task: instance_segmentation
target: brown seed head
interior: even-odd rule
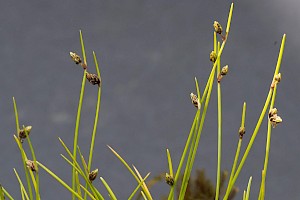
[[[276,124],[282,123],[282,118],[277,114],[277,110],[278,109],[274,108],[270,110],[269,113],[269,121],[270,121],[273,128],[274,128],[278,125]]]
[[[98,84],[96,85],[100,86],[101,81],[96,74],[91,74],[87,72],[86,75],[87,80],[92,84],[94,85]]]
[[[245,133],[245,127],[240,127],[239,129],[239,133],[240,139],[242,139]]]
[[[83,63],[82,62],[82,61],[80,57],[80,56],[73,52],[70,52],[70,55],[73,61],[77,64]]]
[[[89,179],[91,182],[95,180],[98,174],[98,169],[97,169],[93,170],[93,171],[89,173]]]
[[[274,79],[278,84],[281,80],[281,73],[278,73],[274,78]]]
[[[174,184],[174,178],[172,176],[167,173],[166,172],[165,180],[168,185],[173,186]]]
[[[217,55],[215,51],[212,51],[210,54],[210,60],[211,62],[215,62],[217,59]]]
[[[222,34],[223,29],[222,28],[222,27],[219,22],[215,21],[214,20],[214,24],[213,24],[215,32],[219,34]]]
[[[224,66],[221,70],[220,74],[223,76],[227,75],[228,71],[228,65]]]
[[[27,126],[24,128],[19,130],[18,136],[21,141],[22,143],[25,138],[26,140],[26,137],[30,134],[32,127],[32,126]]]
[[[193,105],[197,108],[200,109],[200,102],[197,96],[198,95],[196,95],[192,93],[190,95]]]
[[[36,172],[36,168],[33,161],[29,160],[26,160],[26,164],[27,168],[34,172]]]

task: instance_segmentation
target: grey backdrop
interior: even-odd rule
[[[135,164],[143,175],[151,170],[153,176],[166,171],[167,167],[165,149],[170,148],[174,163],[178,163],[195,111],[190,102],[189,93],[194,90],[193,77],[197,77],[203,90],[210,68],[209,53],[212,49],[212,22],[217,19],[225,26],[231,1],[218,0],[160,1],[70,1],[39,1],[0,1],[0,57],[1,63],[0,84],[0,115],[1,139],[0,182],[16,199],[20,199],[18,182],[13,172],[14,167],[21,173],[23,169],[18,148],[13,139],[15,129],[12,99],[15,95],[18,105],[21,124],[33,126],[31,137],[39,160],[70,184],[70,168],[60,156],[64,151],[57,138],[61,137],[71,148],[82,74],[82,70],[73,63],[68,55],[70,51],[80,52],[78,29],[82,29],[86,45],[89,66],[93,66],[92,50],[96,51],[101,64],[103,88],[99,127],[95,148],[93,168],[99,168],[99,172],[109,183],[120,199],[126,199],[137,184],[123,166],[107,148],[106,144],[112,145],[129,163]],[[299,199],[300,194],[299,185],[299,107],[299,37],[300,25],[299,0],[255,0],[251,1],[236,1],[230,35],[222,59],[222,64],[229,64],[231,70],[222,83],[224,120],[222,169],[230,169],[237,141],[237,135],[243,101],[247,101],[246,135],[244,141],[243,152],[253,130],[266,97],[276,62],[283,33],[287,33],[287,42],[282,64],[283,79],[279,86],[276,105],[284,122],[273,130],[270,158],[266,189],[266,199],[280,200],[285,199]],[[214,90],[194,168],[205,168],[209,177],[215,182],[217,139],[216,90]],[[254,176],[250,199],[256,199],[263,166],[266,124],[265,120],[238,180],[237,184],[241,191],[246,187],[250,175]],[[80,130],[79,145],[86,156],[92,128],[96,98],[96,88],[87,83]],[[69,192],[47,174],[41,170],[41,191],[42,199],[70,199]],[[162,183],[152,187],[155,199],[168,192],[168,185]],[[105,193],[99,180],[96,184]],[[241,199],[242,191],[237,198]]]

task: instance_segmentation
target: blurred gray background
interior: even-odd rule
[[[79,28],[83,31],[90,71],[95,72],[93,63],[92,50],[96,52],[100,62],[103,84],[102,100],[99,125],[95,148],[93,168],[99,168],[99,174],[105,178],[121,200],[127,198],[136,186],[135,181],[124,167],[105,145],[110,144],[130,163],[134,164],[144,176],[149,170],[154,176],[167,171],[166,147],[170,149],[174,164],[177,166],[194,116],[195,110],[190,101],[189,93],[194,91],[194,76],[198,78],[202,90],[212,67],[208,57],[213,45],[213,21],[217,20],[225,27],[231,1],[222,0],[154,1],[137,0],[133,1],[47,1],[35,0],[29,1],[1,1],[0,6],[0,57],[1,61],[0,86],[0,116],[1,137],[0,182],[16,199],[20,199],[19,185],[13,171],[14,167],[23,175],[23,168],[18,148],[13,138],[15,130],[12,97],[16,98],[19,111],[20,125],[33,125],[31,137],[39,161],[43,163],[70,184],[71,168],[59,155],[65,152],[58,140],[60,136],[71,149],[82,75],[82,69],[74,64],[69,57],[69,51],[81,52],[79,40]],[[230,35],[222,57],[222,65],[229,64],[230,72],[222,81],[223,103],[223,147],[222,168],[230,171],[238,138],[237,133],[240,123],[241,110],[243,102],[247,101],[246,130],[243,146],[243,152],[256,123],[267,94],[277,60],[282,34],[287,33],[287,40],[281,70],[283,79],[279,86],[276,105],[284,122],[273,130],[266,189],[266,200],[300,199],[299,181],[300,177],[298,118],[299,92],[299,60],[300,2],[296,0],[254,0],[252,1],[236,1]],[[214,89],[194,168],[204,168],[211,179],[215,182],[217,154],[217,133],[216,86]],[[249,177],[253,176],[251,199],[257,199],[265,151],[266,118],[236,184],[241,190],[236,199],[241,199],[242,191],[246,188]],[[80,128],[79,145],[87,157],[92,129],[96,99],[97,88],[87,83]],[[40,174],[42,199],[71,199],[70,193],[42,170]],[[169,187],[163,182],[151,188],[155,199],[168,193]],[[95,184],[106,194],[103,186],[98,180]]]

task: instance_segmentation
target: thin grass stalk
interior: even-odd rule
[[[37,160],[37,164],[49,174],[61,184],[68,190],[73,194],[74,194],[74,196],[81,200],[83,200],[83,198],[74,190],[61,179],[58,176],[45,166],[39,162]]]
[[[207,87],[209,82],[211,85],[212,86],[214,74],[215,74],[215,69],[219,61],[226,43],[227,39],[226,37],[226,40],[224,40],[218,53],[216,62],[214,64],[210,74],[209,80],[206,87],[204,93],[202,97],[201,103],[201,105],[203,100],[204,102],[205,93],[207,89],[206,88],[208,88],[208,97],[206,97],[206,101],[205,105],[208,105],[207,99],[210,99],[210,95],[212,87]],[[201,133],[202,132],[203,124],[205,119],[205,115],[204,115],[202,114],[200,125],[200,127],[198,130],[196,145],[195,144],[196,150],[197,150]],[[184,198],[184,195],[187,185],[188,178],[187,177],[183,179],[186,183],[183,182],[183,185],[181,186],[181,190],[180,194],[182,196],[178,198],[180,199]],[[228,22],[229,20],[231,21],[233,6],[233,4],[232,4],[230,9],[230,13],[228,18]],[[196,151],[194,151],[192,158],[191,166],[188,167],[188,168],[192,168]],[[227,24],[227,29],[225,30],[229,30],[230,26],[230,23]],[[186,171],[189,175],[190,177],[191,169],[187,171]],[[205,109],[205,113],[206,115],[206,112],[207,106]],[[184,175],[185,176],[186,176],[185,172]],[[170,200],[170,196],[169,194],[169,198]],[[204,118],[202,117],[204,116]],[[202,126],[201,124],[202,122]],[[186,168],[187,170],[187,166]],[[204,114],[204,111],[203,112]]]
[[[35,185],[36,197],[37,200],[40,200],[39,184],[39,175],[38,166],[36,162],[36,158],[33,146],[32,145],[29,135],[26,132],[27,138],[27,139],[30,149],[33,159],[34,164],[36,168],[35,175],[35,180],[36,184],[33,185]]]
[[[244,190],[243,193],[243,200],[246,200],[246,190]]]
[[[23,184],[21,179],[18,174],[15,168],[13,169],[17,178],[20,185],[20,188],[22,192],[21,193],[25,195],[26,199],[30,200],[29,199],[29,198],[25,188],[24,189],[24,184]]]
[[[20,191],[22,200],[25,200],[25,196],[23,192],[23,189],[25,189],[20,187]],[[29,200],[28,198],[27,200]]]
[[[101,102],[101,88],[102,82],[100,82],[100,86],[98,88],[98,92],[97,101],[95,117],[94,122],[92,137],[91,142],[89,157],[88,164],[88,169],[90,172],[91,168],[93,155],[95,139],[96,137],[97,128],[99,115]],[[95,52],[93,52],[93,55],[96,68],[97,74],[100,80],[101,80],[101,76],[98,64],[97,58]]]
[[[73,154],[73,155],[76,160],[77,154],[77,148],[78,140],[79,128],[81,112],[85,86],[86,76],[86,69],[85,69],[83,74],[81,87],[80,96],[77,112],[76,122],[74,135]],[[86,64],[87,66],[86,57],[84,43],[82,35],[82,33],[80,30],[80,40],[82,51],[83,56],[84,60],[84,64]],[[75,190],[76,190],[75,180],[76,180],[75,176],[76,176],[75,170],[73,167],[72,174],[72,189]],[[72,195],[72,199],[75,200],[75,196],[73,192]]]
[[[93,192],[96,197],[100,199],[104,199],[102,195],[100,193],[90,182],[88,178],[88,177],[87,173],[82,170],[79,164],[75,159],[70,151],[61,139],[59,137],[59,140],[64,148],[65,148],[66,151],[73,161],[74,164],[71,164],[75,170],[79,172],[80,176],[81,174],[82,176],[85,180],[88,185]],[[62,155],[63,158],[68,162],[70,161]]]
[[[243,167],[244,164],[251,149],[253,144],[261,125],[263,119],[266,113],[267,108],[270,102],[273,91],[272,87],[271,89],[270,87],[268,95],[266,99],[265,104],[263,108],[257,123],[250,140],[248,145],[243,156],[236,172],[233,179],[231,184],[229,190],[227,190],[225,196],[224,195],[224,200],[228,200],[227,199],[232,188],[235,182],[238,177],[240,172]],[[284,33],[282,40],[280,50],[276,67],[272,81],[274,79],[275,75],[277,75],[279,71],[281,65],[282,57],[284,49],[285,42],[286,38],[286,36]]]
[[[62,154],[60,154],[63,159],[66,160],[67,163],[76,169],[76,172],[80,174],[82,177],[86,176],[86,173],[85,175],[83,171],[80,167],[79,169],[75,164],[72,163],[74,162],[71,161]]]
[[[197,134],[199,127],[199,118],[197,118],[196,127],[193,133],[193,135],[189,149],[189,153],[187,157],[186,166],[184,173],[185,176],[187,169],[189,169],[191,165],[192,160],[192,156],[193,152],[196,142]],[[182,194],[184,195],[186,193],[182,190],[187,187],[189,180],[187,180],[187,178],[183,176],[183,179],[181,185],[181,189],[179,193],[179,195]],[[180,195],[179,198],[180,200]]]
[[[2,187],[2,189],[6,197],[7,197],[11,200],[14,200],[12,196],[5,190],[6,189]]]
[[[247,189],[246,196],[246,200],[249,200],[250,192],[252,179],[252,175],[249,179]]]
[[[166,151],[167,153],[167,157],[169,169],[170,176],[174,178],[173,171],[173,166],[171,156],[168,148]]]
[[[81,190],[80,187],[80,183],[78,175],[78,171],[76,171],[76,177],[75,175],[76,180],[75,181],[77,186],[77,190],[76,190],[79,195],[82,196]]]
[[[261,124],[266,112],[268,105],[269,105],[272,93],[272,92],[271,88],[266,99],[265,104],[263,108],[257,123],[251,138],[245,151],[245,153],[244,153],[240,163],[230,184],[228,190],[227,190],[223,200],[227,200],[227,199],[234,184],[244,164],[251,149],[257,134],[260,128]]]
[[[103,184],[107,190],[109,194],[111,199],[113,200],[117,200],[116,196],[115,195],[108,184],[107,183],[101,176],[100,178]]]
[[[185,160],[186,155],[189,148],[190,143],[191,139],[193,136],[194,130],[196,127],[197,121],[200,116],[200,110],[197,110],[196,114],[195,115],[193,123],[189,133],[189,135],[184,148],[179,164],[176,172],[174,180],[174,184],[171,188],[169,193],[168,200],[173,200],[174,198],[174,193],[175,185],[176,185],[181,172],[181,169]]]
[[[262,178],[260,192],[261,199],[263,200],[265,195],[261,192],[265,192],[265,181],[267,172],[269,157],[270,150],[271,138],[272,130],[271,123],[272,122],[268,121],[267,138],[266,144],[266,148],[264,164],[263,173],[264,171]],[[276,83],[273,92],[272,98],[269,110],[273,109],[275,102],[277,90],[277,85]]]
[[[83,167],[86,175],[87,177],[89,173],[87,166],[87,165],[83,156],[81,152],[79,147],[78,146],[78,150],[82,164]]]
[[[150,194],[149,190],[145,182],[144,183],[143,180],[143,179],[140,173],[134,165],[132,165],[134,170],[135,170],[136,173],[141,183],[142,182],[143,182],[142,184],[146,190],[144,190]]]
[[[146,196],[142,190],[141,193],[141,194],[144,200],[148,200]]]
[[[5,198],[3,190],[1,184],[0,186],[0,200],[4,200]]]
[[[190,158],[191,160],[190,164],[187,166],[186,167],[184,174],[184,175],[180,192],[179,199],[180,200],[182,200],[184,197],[186,191],[187,185],[192,169],[194,161],[199,143],[201,134],[202,132],[204,121],[205,121],[206,113],[208,106],[212,89],[213,85],[213,79],[211,79],[211,80],[205,104],[201,118],[200,124],[198,129],[197,136],[195,142],[194,149],[193,147],[193,152]],[[213,75],[214,77],[215,70],[213,71]],[[214,67],[214,69],[216,65],[215,63]]]
[[[16,140],[19,147],[22,158],[23,166],[26,178],[27,184],[27,185],[29,192],[30,199],[33,199],[33,194],[31,185],[29,175],[27,170],[26,161],[26,156],[23,148],[21,144],[18,143],[19,141],[19,139],[15,137]],[[18,134],[20,130],[19,125],[19,120],[17,107],[15,98],[13,96],[13,101],[15,117],[16,125],[16,129],[17,133],[15,134]]]
[[[201,95],[198,82],[196,77],[193,79],[195,79],[195,83],[197,94],[199,101],[201,99]],[[201,108],[201,103],[200,106]],[[200,108],[199,107],[199,109],[200,109]]]
[[[107,145],[108,147],[115,155],[123,164],[133,176],[136,180],[139,184],[140,183],[140,179],[139,178],[130,167],[127,163],[113,148],[108,145]],[[143,185],[145,184],[142,184],[142,188],[145,193],[145,194],[149,200],[152,200],[153,199],[148,189],[146,189],[148,188]]]
[[[219,199],[220,185],[221,167],[221,161],[222,143],[222,105],[221,86],[221,82],[218,81],[217,85],[217,89],[218,115],[218,147],[217,170],[217,179],[215,195],[215,199]],[[217,80],[219,75],[220,75],[221,69],[220,59],[218,60],[217,69]],[[218,41],[218,51],[220,47],[220,44]],[[214,32],[214,35],[216,35],[216,32]]]
[[[262,181],[261,184],[259,195],[258,200],[264,199],[265,191],[265,182]],[[262,177],[265,177],[265,174],[263,170],[262,171]]]
[[[23,157],[21,158],[25,160],[24,163],[25,163],[26,167],[26,172],[28,172],[31,178],[32,183],[35,189],[37,188],[36,181],[32,170],[28,169],[26,162],[25,161],[27,161],[28,159],[26,154],[21,143],[19,139],[14,135],[14,138],[18,146],[20,151],[21,151],[23,156]]]
[[[135,189],[131,194],[128,199],[129,200],[131,200],[137,192],[138,190],[148,177],[149,177],[150,173],[148,173],[145,177],[145,178],[141,180],[141,181]]]
[[[93,193],[93,195],[99,199],[104,199],[100,192],[92,185],[88,178],[88,175],[82,170],[77,162],[74,164],[68,159],[63,155],[61,153],[61,155],[70,165],[76,169],[76,173],[77,171],[82,177],[83,178],[84,178],[86,182],[88,187],[90,188]],[[72,158],[71,156],[72,160],[74,160],[73,156]],[[88,188],[85,188],[85,192],[87,189]]]
[[[93,200],[97,200],[94,196],[94,195],[89,192],[84,186],[80,184],[80,186],[89,197]]]
[[[226,191],[228,190],[234,175],[237,163],[239,156],[240,151],[242,143],[242,137],[239,137],[238,143],[236,151],[234,160],[233,165],[231,171],[230,177],[228,182],[228,186],[226,190]],[[242,116],[240,128],[245,128],[245,124],[246,108],[246,103],[245,101],[243,105]]]

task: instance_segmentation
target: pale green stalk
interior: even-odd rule
[[[197,110],[196,114],[195,115],[193,123],[191,128],[190,131],[189,135],[184,148],[180,161],[176,172],[174,180],[174,184],[171,188],[168,198],[168,200],[173,200],[174,198],[174,193],[175,185],[176,185],[181,172],[181,169],[183,165],[187,152],[188,148],[189,148],[190,142],[194,134],[193,134],[196,127],[197,122],[199,117],[200,117],[200,110]]]
[[[173,178],[174,178],[173,172],[173,168],[171,156],[169,150],[170,149],[165,150],[167,151],[167,157],[169,169],[170,176]]]
[[[37,188],[36,183],[36,181],[32,170],[28,169],[27,166],[26,162],[25,161],[27,161],[28,159],[26,154],[23,148],[22,144],[18,138],[14,135],[14,138],[19,148],[20,152],[23,152],[20,154],[24,155],[22,157],[22,159],[26,160],[23,162],[25,163],[26,167],[26,171],[28,172],[29,170],[29,174],[31,178],[33,185],[35,189]]]
[[[109,148],[115,155],[123,164],[136,180],[139,184],[141,182],[139,178],[134,172],[123,158],[111,147],[107,145]],[[152,200],[153,199],[146,185],[145,184],[144,182],[141,187],[142,187],[142,188],[145,193],[145,194],[149,200]]]
[[[84,70],[81,87],[79,103],[78,105],[76,122],[75,129],[74,138],[73,151],[73,155],[76,160],[77,154],[76,150],[77,152],[78,137],[80,120],[82,104],[84,94],[86,75],[86,70]],[[80,39],[82,50],[83,57],[84,59],[84,64],[87,64],[85,51],[84,44],[82,36],[82,32],[80,30]],[[76,175],[75,170],[73,167],[72,174],[72,189],[75,190],[76,190],[75,179],[76,181],[75,177]],[[73,192],[72,195],[72,199],[75,200],[75,196]]]
[[[30,137],[28,134],[29,133],[26,133],[27,137],[26,137],[30,148],[33,159],[34,164],[36,168],[35,174],[36,176],[35,175],[35,180],[36,184],[34,184],[36,193],[36,199],[39,200],[40,200],[39,185],[39,174],[38,167],[36,163],[36,158],[34,150],[31,142]],[[25,131],[25,126],[23,126],[23,127]]]
[[[65,149],[69,156],[72,158],[73,162],[72,164],[70,163],[68,163],[72,165],[76,172],[77,170],[81,176],[82,174],[82,176],[85,180],[88,185],[93,192],[96,197],[100,199],[104,199],[100,193],[90,182],[88,178],[88,175],[86,170],[84,171],[81,169],[79,164],[73,156],[69,149],[67,147],[61,139],[59,137],[59,141],[60,141],[62,145]],[[63,158],[68,162],[70,161],[62,155]]]
[[[20,178],[15,168],[13,169],[17,178],[20,185],[20,188],[22,192],[22,195],[23,193],[27,200],[28,199],[29,200],[28,193],[27,195],[26,189],[25,189],[21,179]]]
[[[2,187],[2,189],[6,197],[7,197],[11,200],[14,200],[12,196],[5,190],[6,189]]]
[[[263,172],[260,190],[260,196],[262,200],[263,200],[265,195],[264,196],[265,188],[265,182],[267,171],[269,158],[270,146],[271,140],[271,136],[272,128],[271,123],[272,122],[268,121],[267,138],[266,144],[266,148],[264,164]],[[273,92],[272,98],[269,110],[273,109],[275,102],[277,90],[277,85],[276,83]]]
[[[224,200],[228,200],[227,199],[232,188],[241,171],[254,142],[255,139],[260,128],[261,124],[266,112],[268,106],[270,102],[273,90],[274,89],[270,88],[268,95],[266,99],[265,104],[259,118],[248,145],[243,156],[236,172],[234,176],[231,184],[229,190],[227,190],[225,196],[224,195]],[[286,38],[286,36],[284,33],[282,40],[280,50],[276,67],[273,78],[272,81],[277,73],[278,74],[280,67],[283,53],[284,49],[285,42]]]
[[[93,200],[97,200],[94,196],[94,195],[89,192],[83,185],[80,185],[80,186],[89,197]]]
[[[61,179],[54,173],[49,169],[42,164],[37,161],[37,164],[42,168],[55,179],[60,183],[67,189],[76,197],[81,200],[83,200],[83,198],[74,190],[69,186]]]
[[[230,177],[228,182],[228,186],[226,191],[228,190],[231,184],[231,182],[235,173],[236,166],[238,159],[241,147],[242,141],[242,137],[239,137],[239,139],[237,147],[235,156],[233,164],[231,171]],[[241,123],[240,128],[245,128],[245,124],[246,108],[246,102],[244,102],[243,107]]]
[[[188,182],[192,169],[196,153],[200,139],[205,118],[208,105],[210,98],[212,88],[213,84],[213,79],[211,79],[211,80],[208,92],[206,99],[205,105],[203,111],[203,115],[202,113],[200,124],[198,129],[197,127],[198,133],[197,131],[197,136],[195,142],[195,144],[192,150],[192,154],[189,158],[190,160],[191,158],[190,163],[188,163],[185,169],[184,175],[180,191],[179,200],[185,199],[184,198]],[[213,71],[213,75],[214,77],[215,70]],[[213,65],[216,66],[216,65],[217,64]]]
[[[92,136],[91,141],[89,156],[88,165],[88,169],[89,173],[91,171],[91,167],[93,158],[94,147],[97,130],[98,121],[100,110],[101,98],[102,84],[102,80],[100,83],[100,87],[99,85],[98,90],[97,100],[96,109],[94,123]],[[101,76],[99,68],[98,63],[95,52],[93,51],[94,62],[96,67],[97,74],[100,80],[101,80]],[[84,199],[86,200],[87,194],[85,194]],[[87,182],[86,184],[86,190],[87,188]]]
[[[246,196],[246,200],[249,200],[250,192],[252,179],[252,175],[249,179],[247,189]]]
[[[141,192],[142,196],[144,199],[144,200],[148,200],[146,196],[142,190]]]
[[[97,101],[95,117],[94,123],[92,136],[90,149],[88,165],[88,169],[90,172],[91,168],[93,155],[94,147],[95,140],[96,136],[98,121],[99,114],[100,110],[101,98],[101,88],[102,82],[100,82],[100,86],[98,88],[98,92]],[[100,80],[101,80],[101,76],[98,64],[97,58],[95,52],[93,52],[93,55],[96,68],[97,74]]]
[[[116,196],[115,195],[108,184],[107,183],[101,176],[100,178],[103,184],[107,190],[109,194],[111,199],[113,200],[117,200]]]
[[[0,200],[4,200],[5,198],[4,193],[2,189],[2,186],[0,184]]]
[[[206,99],[205,105],[198,130],[197,136],[193,152],[189,166],[186,166],[186,169],[184,175],[183,181],[180,192],[179,200],[182,200],[184,197],[186,190],[187,185],[190,175],[194,161],[197,150],[199,143],[200,137],[202,132],[203,124],[205,120],[206,113],[209,101],[213,83],[213,78],[211,77],[214,77],[215,71],[217,64],[219,61],[226,43],[227,39],[227,36],[226,38],[223,42],[217,56],[217,59],[214,64],[212,70],[210,74],[209,82],[208,93]],[[228,21],[226,30],[230,31],[230,23],[232,16],[233,7],[233,3],[232,2],[228,18]],[[205,94],[204,93],[202,98],[204,99]]]
[[[75,181],[77,188],[77,190],[76,190],[78,194],[78,195],[82,196],[80,186],[80,181],[78,175],[78,171],[76,171],[76,177],[75,175],[76,180]]]
[[[131,200],[134,196],[138,190],[149,176],[150,174],[149,172],[145,177],[138,185],[129,197],[128,200]]]
[[[219,199],[220,185],[221,164],[221,160],[222,144],[222,103],[221,88],[221,84],[219,81],[217,84],[217,89],[218,107],[218,151],[217,171],[217,179],[215,195],[215,199]],[[217,80],[219,75],[220,75],[221,69],[220,59],[219,58],[217,65]],[[220,47],[220,44],[218,41],[218,51]],[[216,35],[216,32],[214,32],[214,35]]]
[[[19,148],[20,148],[20,152],[22,157],[23,166],[25,173],[26,177],[27,185],[29,192],[30,199],[33,199],[33,194],[31,185],[29,175],[27,169],[26,162],[26,158],[22,145],[20,145]],[[15,134],[18,134],[20,130],[18,113],[17,108],[16,102],[14,97],[13,96],[13,101],[15,116],[16,125],[16,129],[17,133]],[[18,137],[17,140],[19,140]]]

